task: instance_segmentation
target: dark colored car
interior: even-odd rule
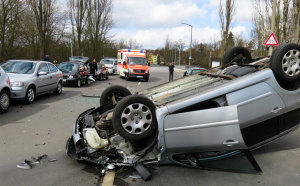
[[[62,71],[63,75],[63,84],[66,85],[74,85],[78,87],[81,87],[82,84],[90,84],[89,74],[88,69],[83,62],[63,62],[58,65],[58,69],[59,69]]]
[[[106,81],[109,77],[109,73],[108,68],[103,65],[104,64],[97,63],[97,68],[98,68],[96,72],[96,78],[100,81],[104,79],[106,79]]]
[[[186,70],[186,73],[185,71],[183,76],[187,76],[195,74],[201,72],[208,70],[207,69],[199,67],[191,67],[193,68],[188,68],[190,69]]]

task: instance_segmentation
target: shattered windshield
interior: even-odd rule
[[[78,64],[65,63],[61,63],[60,65],[59,63],[58,69],[62,70],[60,71],[70,72],[74,72],[78,70]]]

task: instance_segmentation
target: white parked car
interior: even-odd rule
[[[104,58],[106,59],[102,59],[100,62],[100,64],[103,64],[108,70],[109,74],[115,74],[113,73],[117,72],[117,59],[113,58]]]

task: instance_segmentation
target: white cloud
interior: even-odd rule
[[[168,0],[145,0],[141,1],[131,0],[115,0],[114,3],[114,16],[115,26],[123,28],[129,25],[133,25],[140,28],[161,27],[168,27],[177,25],[194,17],[198,17],[200,18],[206,14],[206,10],[201,8],[197,5],[195,1],[189,0],[178,0],[174,1]]]

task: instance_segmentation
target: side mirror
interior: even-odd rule
[[[47,72],[40,71],[42,72],[38,72],[38,76],[48,75],[47,74]]]

